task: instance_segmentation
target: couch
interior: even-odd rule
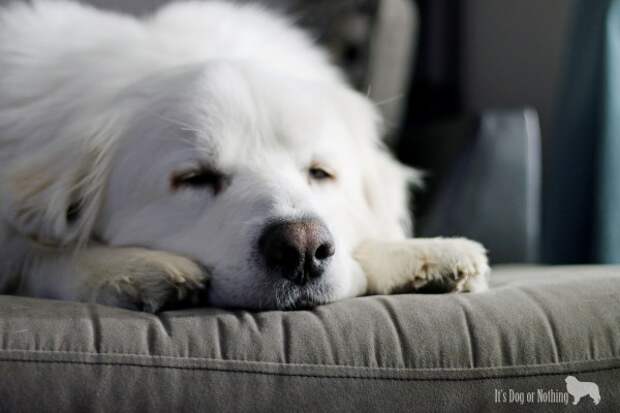
[[[266,412],[456,412],[569,411],[573,399],[563,396],[559,403],[540,401],[538,394],[566,393],[566,376],[599,385],[601,402],[596,406],[590,398],[581,399],[575,411],[614,412],[620,404],[620,267],[521,267],[495,268],[491,291],[485,294],[403,295],[354,298],[304,311],[247,312],[204,308],[172,311],[154,315],[97,305],[5,296],[0,298],[0,412],[226,412],[231,411]],[[510,394],[535,392],[534,402],[511,402]],[[507,400],[497,399],[497,392],[505,392]]]
[[[620,267],[590,266],[555,267],[516,265],[494,267],[490,292],[481,294],[410,295],[359,297],[307,310],[254,312],[203,308],[176,310],[154,315],[98,305],[0,295],[0,412],[88,411],[101,412],[216,412],[237,411],[354,412],[371,411],[458,412],[565,411],[616,411],[620,403]],[[435,194],[420,221],[421,234],[450,231],[480,239],[490,248],[493,261],[533,261],[537,238],[539,162],[535,115],[529,110],[491,111],[476,116],[475,128],[466,128],[469,137],[452,146],[453,162],[431,180]],[[305,2],[293,0],[285,3],[294,12],[304,9],[301,22],[317,32],[360,89],[373,83],[372,96],[379,101],[406,87],[416,23],[415,11],[406,0],[330,1]],[[91,0],[96,5],[140,13],[150,10],[165,0],[137,1]],[[601,399],[586,395],[578,401],[566,391],[568,376],[596,385]],[[403,113],[402,103],[395,99],[382,107],[387,118],[397,122]]]

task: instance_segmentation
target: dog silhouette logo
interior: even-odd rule
[[[565,380],[567,392],[573,397],[572,405],[577,405],[583,397],[588,396],[590,397],[595,405],[598,405],[601,399],[598,385],[593,382],[585,382],[579,381],[576,377],[572,376],[567,376]]]

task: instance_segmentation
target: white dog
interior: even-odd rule
[[[31,296],[87,301],[155,311],[180,299],[199,295],[213,305],[265,309],[310,306],[364,294],[416,291],[428,286],[443,291],[480,291],[486,289],[487,257],[481,245],[464,239],[405,239],[410,229],[407,207],[407,184],[416,174],[394,161],[380,145],[380,119],[369,99],[351,89],[320,48],[285,18],[254,5],[233,5],[218,1],[175,3],[142,20],[64,1],[36,1],[31,4],[14,4],[0,11],[0,291]]]
[[[576,377],[572,376],[567,376],[565,380],[567,391],[569,394],[573,396],[573,405],[577,405],[583,397],[588,396],[592,399],[594,404],[598,405],[601,399],[598,384],[591,382],[583,382],[579,381]]]

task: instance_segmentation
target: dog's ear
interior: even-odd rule
[[[88,148],[77,139],[53,140],[49,145],[31,150],[32,154],[15,159],[6,166],[0,179],[0,191],[3,195],[1,208],[5,221],[16,231],[38,243],[54,246],[65,246],[86,241],[89,237],[97,215],[106,174],[106,153],[110,150],[103,145],[93,144],[97,139],[90,139]]]
[[[87,238],[94,221],[104,175],[102,167],[110,136],[118,132],[116,116],[126,116],[122,105],[101,104],[104,97],[113,94],[107,84],[87,90],[88,86],[96,83],[105,71],[90,73],[99,66],[83,52],[100,37],[94,28],[91,35],[68,42],[67,37],[78,30],[59,15],[70,14],[77,23],[84,19],[84,29],[94,17],[91,12],[71,3],[36,2],[31,3],[17,2],[0,11],[0,82],[2,89],[0,102],[0,218],[16,231],[42,243],[60,245],[67,245]]]

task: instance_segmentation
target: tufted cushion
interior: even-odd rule
[[[477,295],[411,295],[367,297],[351,299],[307,311],[250,313],[207,308],[168,312],[157,316],[96,305],[0,296],[0,412],[57,411],[170,411],[407,411],[523,411],[521,405],[495,402],[495,390],[536,391],[540,388],[564,392],[566,375],[598,383],[602,402],[592,411],[605,411],[620,404],[620,267],[561,267],[539,268],[498,268],[493,275],[494,288],[489,293]],[[527,406],[534,411],[561,411],[557,403],[535,403]],[[591,399],[581,400],[581,409],[594,409]]]

